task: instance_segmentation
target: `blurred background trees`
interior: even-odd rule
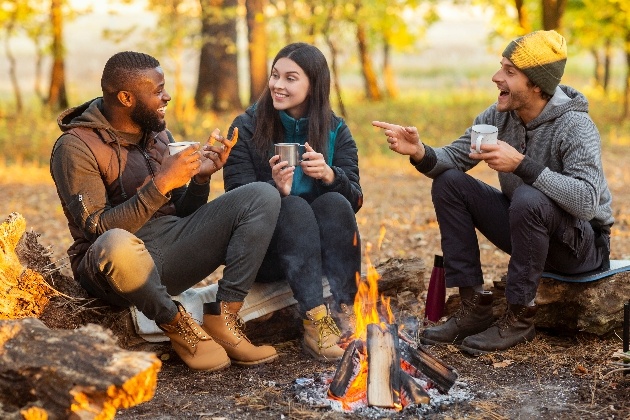
[[[364,95],[367,100],[380,101],[384,96],[395,98],[397,94],[395,71],[390,60],[392,51],[404,51],[415,46],[429,27],[439,19],[436,9],[439,0],[316,0],[146,0],[146,8],[157,15],[159,24],[145,48],[174,60],[175,98],[180,96],[183,49],[196,48],[199,54],[199,69],[193,104],[199,109],[218,111],[241,109],[244,105],[240,99],[246,96],[246,103],[253,103],[266,84],[268,59],[284,44],[298,40],[326,45],[334,73],[338,54],[354,50],[364,83]],[[594,57],[593,82],[606,92],[609,86],[611,54],[620,49],[624,51],[630,68],[630,2],[623,0],[515,0],[508,2],[501,0],[459,0],[455,3],[481,6],[492,12],[494,29],[492,36],[502,40],[537,29],[554,29],[568,36],[571,48],[589,50]],[[40,74],[33,91],[51,108],[60,109],[68,106],[64,66],[64,22],[77,13],[66,0],[1,0],[0,19],[5,56],[9,63],[9,77],[13,86],[16,111],[22,111],[22,91],[17,81],[14,55],[11,46],[11,38],[26,34],[36,46],[38,76],[45,56],[49,57],[49,87],[47,96],[42,95]],[[244,83],[239,82],[237,28],[241,23],[245,29],[247,39],[246,58],[250,66],[249,79]],[[623,116],[628,117],[630,79],[627,75]],[[134,3],[134,0],[107,0],[111,3]],[[182,113],[185,104],[178,102],[175,107]],[[334,75],[336,87],[339,92],[339,76]],[[240,92],[244,85],[248,93]]]

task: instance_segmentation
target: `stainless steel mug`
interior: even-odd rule
[[[280,156],[280,161],[287,161],[289,166],[296,166],[301,162],[299,150],[301,146],[304,147],[298,143],[275,143],[275,154]]]

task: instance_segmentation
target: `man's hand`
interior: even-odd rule
[[[220,134],[220,130],[217,127],[211,134],[207,144],[203,148],[202,165],[199,172],[195,177],[195,182],[199,183],[203,183],[207,182],[212,174],[220,170],[226,162],[232,149],[238,140],[238,128],[234,128],[233,132],[232,139],[226,139]],[[210,144],[211,140],[215,140],[221,143],[221,145],[214,145]]]
[[[419,162],[424,157],[425,151],[424,146],[420,140],[417,128],[412,126],[407,127],[373,120],[372,125],[376,127],[384,129],[384,133],[387,137],[387,141],[391,150],[403,155],[409,155],[414,161]]]
[[[154,182],[161,193],[165,195],[174,189],[188,183],[191,178],[199,173],[202,166],[202,155],[199,149],[199,144],[195,143],[175,155],[171,155],[167,149],[162,158],[161,169],[159,173],[154,177]]]
[[[498,140],[496,144],[482,144],[480,147],[484,153],[470,153],[469,155],[472,159],[485,161],[491,169],[500,172],[513,172],[520,164],[524,158],[524,155],[519,152],[513,147],[504,141]]]
[[[325,161],[323,154],[316,152],[307,142],[305,145],[306,153],[303,154],[303,160],[299,163],[305,175],[315,179],[321,179],[324,183],[329,184],[333,182],[335,177],[334,171],[330,167]]]

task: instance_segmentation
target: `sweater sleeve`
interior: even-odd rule
[[[115,228],[120,228],[134,233],[146,223],[160,207],[170,200],[160,192],[152,180],[143,185],[131,198],[116,206],[112,206],[108,199],[106,190],[96,160],[85,143],[69,133],[61,136],[55,145],[51,159],[51,172],[61,199],[65,204],[75,222],[83,231],[87,239],[92,241],[106,231]]]
[[[557,172],[545,167],[531,185],[536,188],[552,199],[563,209],[573,215],[583,220],[590,220],[595,217],[603,194],[607,191],[601,160],[600,136],[594,124],[587,116],[576,113],[569,113],[562,121],[564,127],[560,127],[555,131],[562,134],[555,140],[559,143],[554,149],[558,154],[557,158],[563,162],[562,172]]]

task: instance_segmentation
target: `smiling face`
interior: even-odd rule
[[[136,87],[133,92],[136,99],[136,103],[131,112],[130,117],[132,121],[144,130],[154,131],[158,132],[164,130],[166,126],[165,115],[166,107],[171,98],[164,88],[165,84],[164,73],[160,67],[155,67],[157,68],[145,70],[140,73]]]
[[[497,110],[501,112],[515,111],[525,123],[529,122],[539,114],[546,103],[541,97],[540,92],[540,88],[532,84],[524,73],[517,68],[509,59],[503,57],[501,63],[501,68],[493,75],[492,80],[497,86],[500,92],[497,101]]]
[[[308,103],[306,100],[309,94],[310,86],[309,79],[301,67],[296,64],[293,60],[284,57],[277,60],[272,69],[269,81],[269,89],[273,101],[273,105],[276,110],[283,110],[288,113],[291,117],[298,119],[304,116],[308,110]]]

